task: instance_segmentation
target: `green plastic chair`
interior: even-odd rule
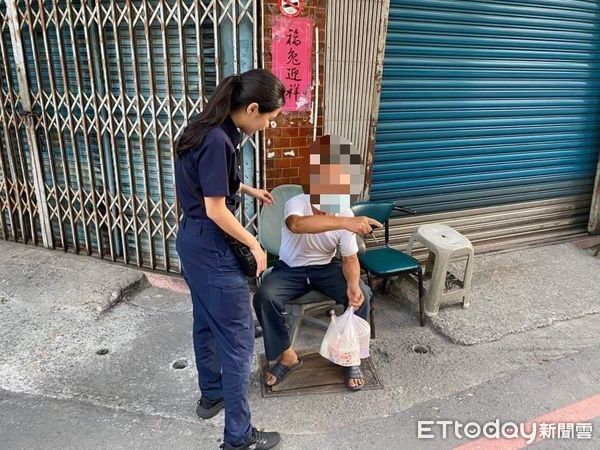
[[[259,215],[259,224],[258,229],[259,241],[268,254],[278,256],[281,242],[281,231],[283,223],[285,204],[290,198],[304,193],[302,187],[298,185],[280,185],[271,191],[276,205],[263,207]],[[313,317],[315,313],[333,309],[336,304],[334,300],[317,291],[313,290],[302,296],[297,298],[286,304],[286,308],[290,324],[290,338],[292,347],[303,323],[308,323],[325,331],[330,323]],[[258,281],[259,288],[263,279],[269,276],[273,268],[267,268]]]
[[[423,275],[419,261],[407,254],[389,246],[389,218],[393,212],[402,212],[408,214],[415,214],[416,212],[410,209],[397,206],[392,202],[383,201],[379,202],[362,202],[354,204],[351,208],[355,216],[365,216],[376,220],[384,224],[385,230],[385,242],[383,246],[368,249],[363,253],[358,255],[361,267],[367,274],[368,282],[373,294],[370,306],[371,337],[375,339],[374,309],[374,292],[372,282],[373,275],[384,279],[384,291],[390,278],[406,274],[415,274],[417,277],[419,293],[419,319],[421,327],[425,325],[423,302],[424,298]]]

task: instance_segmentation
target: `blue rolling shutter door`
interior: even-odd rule
[[[450,211],[592,193],[598,152],[600,49],[600,1],[543,0],[522,1],[391,0],[371,193],[372,200],[392,199],[417,208],[421,213]]]

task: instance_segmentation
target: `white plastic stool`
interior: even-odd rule
[[[474,252],[471,242],[464,236],[448,226],[440,224],[428,224],[420,227],[413,233],[409,241],[406,253],[411,255],[415,240],[421,243],[430,251],[425,274],[431,274],[431,280],[424,299],[424,312],[427,317],[434,317],[438,314],[440,305],[443,301],[462,300],[463,308],[468,308],[472,279],[474,259]],[[462,289],[445,291],[446,277],[450,262],[463,257],[467,256],[467,260],[463,279],[459,284]]]

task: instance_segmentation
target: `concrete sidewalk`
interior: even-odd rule
[[[479,255],[476,259],[473,282],[471,307],[465,310],[458,304],[442,304],[438,316],[431,319],[432,326],[454,343],[470,345],[497,340],[505,336],[551,325],[552,323],[600,313],[600,259],[591,257],[589,253],[570,243],[500,253]],[[404,278],[396,281],[391,291],[391,296],[402,303],[417,296],[416,287]],[[414,301],[410,306],[416,311]],[[456,267],[450,269],[456,271]]]
[[[521,423],[539,417],[540,413],[568,408],[574,404],[579,405],[598,392],[600,381],[600,347],[555,361],[532,367],[513,375],[481,384],[470,389],[415,405],[396,414],[364,420],[358,425],[344,426],[328,432],[320,432],[317,425],[313,433],[293,434],[285,433],[282,448],[331,450],[346,449],[449,449],[471,442],[467,438],[458,439],[451,425],[444,440],[440,426],[431,426],[429,434],[435,437],[428,439],[417,439],[417,420],[433,422],[452,419],[463,424],[471,422],[482,424],[496,421]],[[76,400],[59,400],[46,397],[0,391],[0,432],[4,449],[58,449],[62,450],[99,449],[164,449],[168,448],[199,449],[217,448],[221,441],[215,433],[206,432],[198,422],[172,419],[133,412],[121,411]],[[535,449],[596,449],[600,438],[600,417],[582,420],[571,417],[575,423],[590,422],[593,428],[590,438],[561,438],[547,439],[536,444]],[[572,379],[576,383],[564,383]]]
[[[191,305],[188,295],[145,285],[143,272],[99,261],[0,241],[0,387],[9,397],[55,399],[140,417],[143,424],[152,417],[170,422],[176,431],[171,437],[188,449],[189,431],[208,445],[194,448],[216,448],[222,433],[223,413],[208,422],[199,421],[193,412],[198,395],[191,340]],[[600,345],[597,334],[600,327],[600,315],[596,313],[600,297],[586,297],[600,286],[600,267],[590,254],[568,245],[544,247],[476,258],[477,293],[471,301],[474,312],[451,306],[443,309],[438,317],[421,329],[414,310],[414,297],[400,298],[401,284],[395,284],[388,298],[377,297],[378,338],[372,342],[372,358],[385,389],[365,392],[261,399],[257,373],[253,373],[250,398],[255,426],[284,431],[284,448],[308,448],[301,443],[318,443],[320,436],[333,438],[338,429],[351,429],[396,415],[432,400],[448,398],[455,394]],[[528,297],[538,312],[550,287],[558,290],[568,308],[580,308],[580,314],[564,316],[549,322],[533,321],[525,328],[517,326],[530,305],[521,303]],[[586,277],[567,276],[560,281],[552,270],[540,270],[534,261],[555,261],[554,254],[569,254],[566,266],[563,260],[555,262],[574,271],[586,272]],[[304,327],[299,348],[318,349],[323,333]],[[516,282],[505,269],[507,265],[533,271],[536,276],[522,276],[522,269]],[[492,324],[505,323],[510,332],[500,335],[487,333]],[[423,344],[431,350],[423,356],[412,351],[413,344]],[[174,370],[173,363],[182,359],[188,367]],[[0,408],[11,408],[15,401],[0,403]],[[256,353],[262,353],[262,341],[256,340]],[[368,440],[355,448],[371,448]],[[451,335],[458,332],[466,345]],[[560,312],[561,301],[551,303]],[[157,442],[156,449],[169,446]],[[107,354],[97,354],[100,349],[108,350]]]

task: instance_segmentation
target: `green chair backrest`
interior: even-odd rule
[[[351,206],[351,210],[352,210],[355,216],[364,216],[369,217],[378,221],[384,223],[388,220],[394,208],[394,202],[380,201],[376,202],[360,202],[355,204]]]
[[[263,206],[259,216],[259,228],[258,226],[259,241],[269,254],[278,256],[281,242],[281,232],[286,201],[297,195],[305,193],[300,185],[290,185],[282,185],[278,186],[271,191],[275,204],[272,206]]]

